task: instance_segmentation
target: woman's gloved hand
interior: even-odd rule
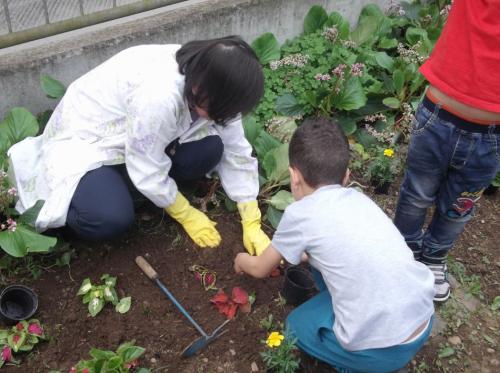
[[[181,224],[187,233],[196,244],[201,247],[217,247],[221,241],[220,233],[215,228],[216,223],[208,218],[204,213],[190,205],[186,198],[179,192],[178,192],[174,203],[171,205],[165,208],[165,211],[174,219]]]
[[[243,242],[246,249],[250,255],[261,255],[269,245],[271,242],[267,235],[261,230],[261,213],[256,200],[252,201],[238,203],[237,206],[242,220],[241,221],[243,229]]]

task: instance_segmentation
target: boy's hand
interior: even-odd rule
[[[250,255],[246,253],[238,253],[234,260],[234,269],[235,273],[239,274],[243,274],[245,273],[243,269],[244,264],[243,263],[247,260]]]

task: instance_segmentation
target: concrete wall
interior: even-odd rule
[[[316,4],[321,5],[328,11],[337,10],[354,25],[362,7],[369,3],[377,3],[382,7],[386,7],[390,0],[189,0],[181,3],[123,18],[117,20],[0,50],[0,119],[4,117],[7,111],[14,106],[23,106],[35,113],[54,107],[57,102],[46,98],[40,87],[39,78],[41,73],[46,73],[58,79],[67,85],[74,80],[116,53],[131,46],[142,44],[167,43],[183,43],[190,40],[218,37],[233,34],[240,35],[250,42],[263,33],[273,32],[280,42],[298,35],[302,30],[303,19],[310,7]]]

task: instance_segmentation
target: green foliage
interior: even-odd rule
[[[262,65],[265,65],[274,60],[278,60],[280,57],[280,48],[278,43],[275,37],[272,33],[265,33],[254,41],[251,45],[253,49],[258,57]]]
[[[497,172],[495,179],[491,182],[491,186],[492,185],[496,187],[500,187],[500,172],[498,174]]]
[[[278,346],[274,345],[270,339],[273,334],[279,334],[279,332],[273,332],[269,337],[267,341],[260,341],[266,345],[266,350],[260,354],[268,370],[283,373],[292,373],[298,370],[300,362],[300,359],[297,355],[296,338],[292,338],[290,334],[286,332],[280,337],[285,337],[280,341]]]
[[[368,174],[370,179],[374,185],[379,186],[384,184],[393,182],[400,171],[400,166],[399,157],[394,156],[395,151],[391,148],[375,147],[374,150],[374,154],[368,166]]]
[[[109,372],[118,373],[127,373],[131,371],[138,373],[151,373],[149,369],[139,367],[139,358],[144,354],[145,350],[143,347],[133,345],[135,341],[130,342],[126,342],[119,346],[116,352],[94,348],[91,349],[89,353],[92,359],[86,360],[81,360],[69,371],[76,373],[81,373],[85,372],[94,373],[105,373]]]
[[[46,94],[49,98],[58,99],[62,98],[65,93],[66,89],[64,85],[59,81],[53,78],[46,74],[41,74],[40,79],[42,89]]]
[[[282,211],[286,209],[287,206],[294,202],[294,199],[292,195],[289,191],[284,190],[280,190],[269,200],[269,204],[275,208]]]
[[[102,285],[92,285],[92,284],[89,278],[84,279],[77,294],[83,296],[82,300],[84,304],[88,304],[88,310],[91,316],[94,317],[102,310],[106,303],[114,304],[116,312],[125,313],[129,311],[131,304],[131,297],[126,297],[119,300],[115,289],[116,281],[116,277],[112,277],[107,274],[101,276]]]
[[[321,29],[325,23],[328,19],[328,16],[325,10],[320,6],[316,5],[311,7],[304,20],[304,33],[309,34]]]

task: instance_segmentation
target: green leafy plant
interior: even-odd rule
[[[398,175],[400,166],[399,157],[395,156],[396,151],[391,148],[375,147],[374,155],[368,166],[368,172],[370,179],[375,186],[380,186],[384,184],[393,182],[397,175]]]
[[[495,179],[490,183],[495,187],[500,187],[500,172],[498,174],[497,172]]]
[[[275,331],[270,333],[267,339],[260,341],[266,345],[266,350],[260,354],[267,368],[272,371],[276,371],[282,373],[291,373],[296,371],[299,367],[300,359],[297,355],[296,338],[292,338],[289,333],[285,332],[283,335],[279,332]]]
[[[31,351],[34,347],[37,344],[41,341],[46,339],[44,331],[39,321],[35,319],[32,319],[28,321],[22,320],[10,329],[6,329],[0,330],[0,346],[1,350],[0,355],[0,368],[5,364],[19,364],[19,361],[14,358],[14,353]]]
[[[83,303],[88,305],[88,310],[91,316],[94,317],[102,310],[106,303],[114,304],[116,312],[125,313],[129,311],[131,304],[131,297],[125,297],[119,300],[115,289],[116,281],[116,277],[112,277],[107,274],[101,276],[102,285],[92,285],[92,284],[89,278],[84,279],[77,294],[83,296]]]
[[[132,371],[136,373],[151,373],[149,369],[139,367],[139,358],[144,354],[145,350],[144,348],[134,345],[135,340],[130,342],[126,342],[119,346],[116,352],[94,348],[91,349],[89,353],[92,359],[88,360],[81,360],[73,367],[67,372],[69,373],[123,373],[127,373]]]

